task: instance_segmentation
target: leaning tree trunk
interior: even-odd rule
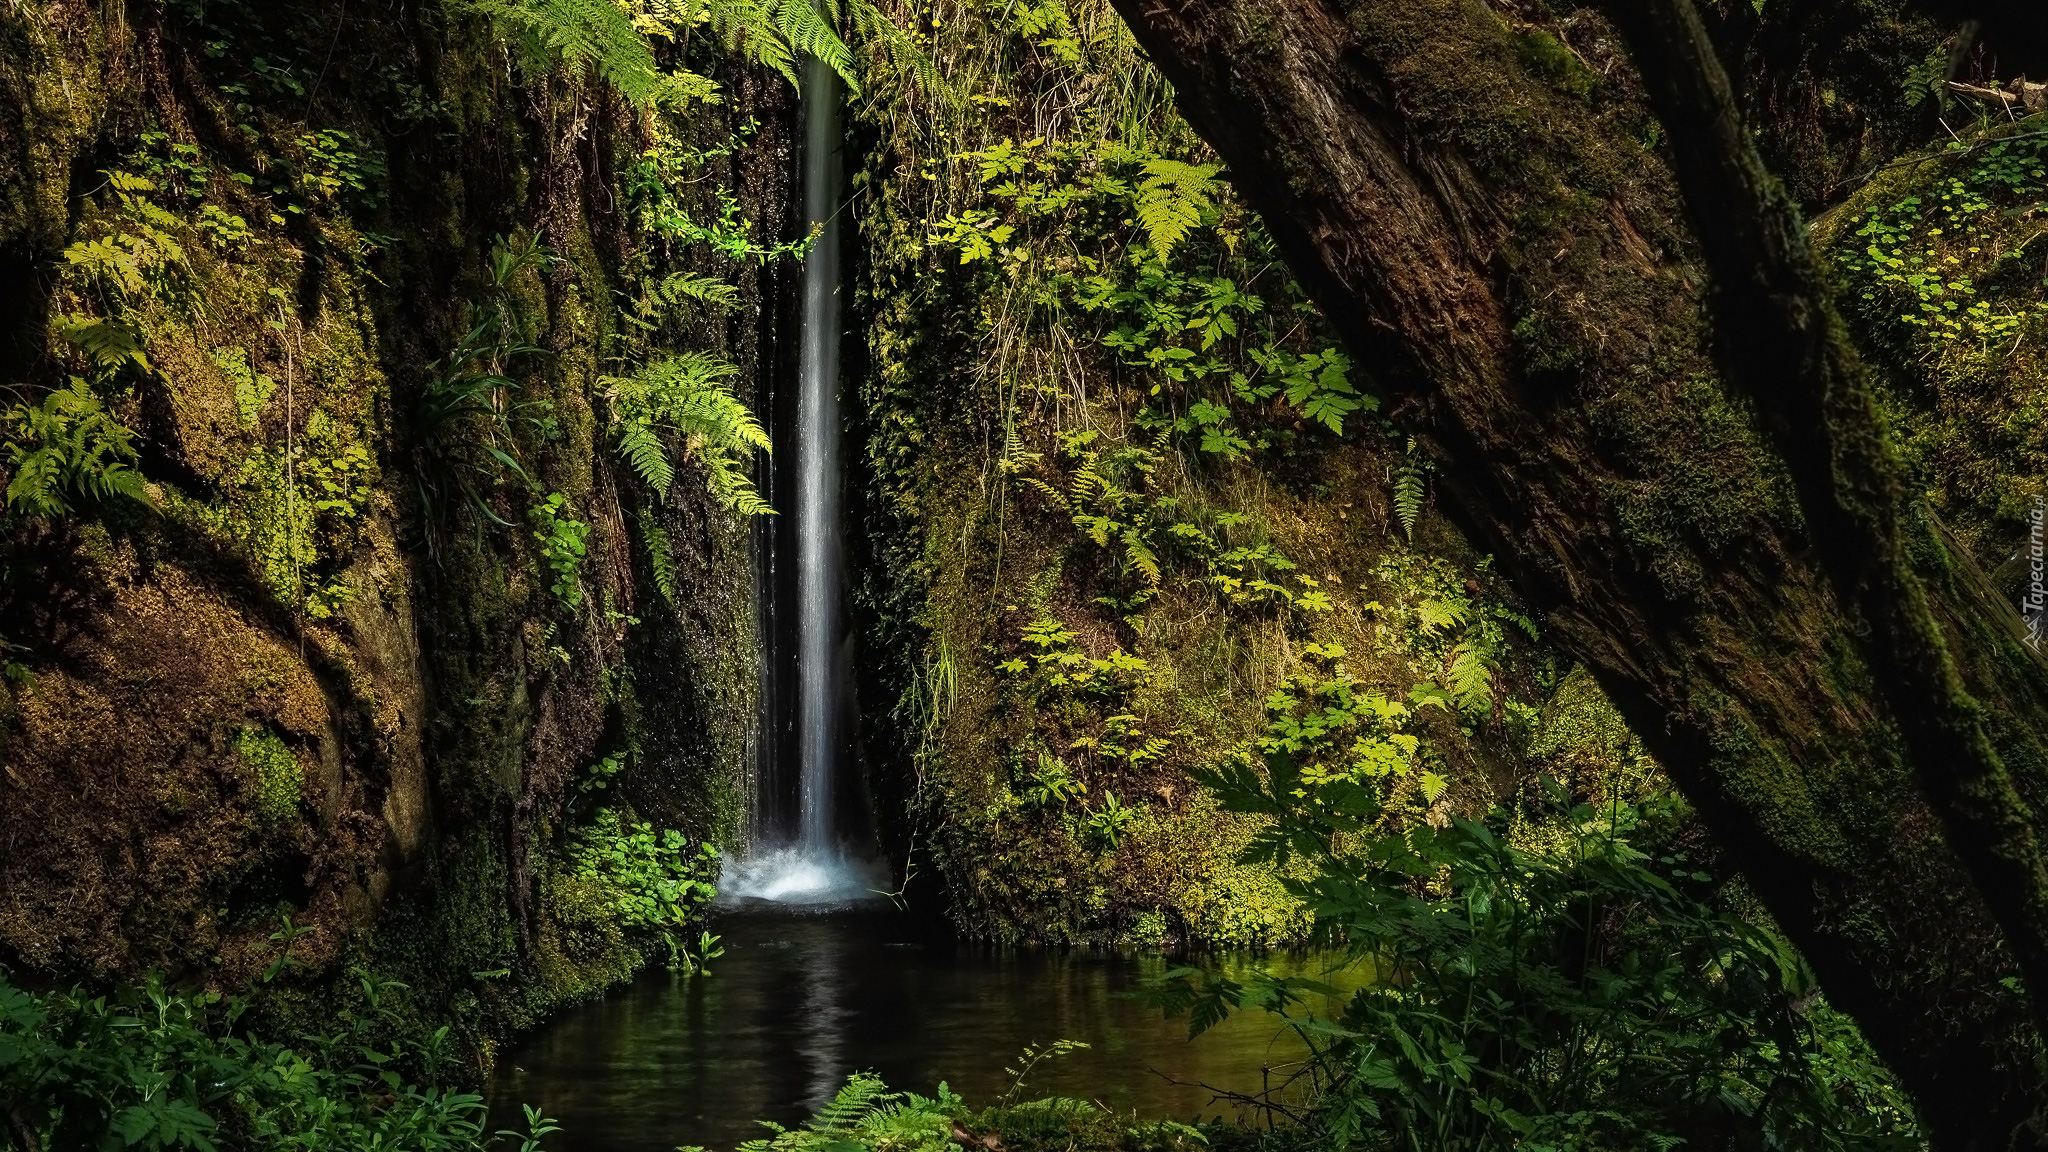
[[[1902,736],[1801,516],[1794,479],[1720,380],[1705,303],[1708,277],[1641,89],[1607,25],[1583,13],[1548,28],[1463,0],[1115,0],[1141,42],[1175,84],[1182,110],[1222,156],[1320,306],[1440,462],[1447,506],[1545,617],[1553,640],[1588,665],[1705,819],[1728,854],[1911,1091],[1944,1148],[2038,1146],[2026,1124],[2038,1097],[2033,1031],[2005,937],[1920,788]],[[1907,519],[1902,540],[2002,763],[2010,766],[2021,802],[2038,812],[2048,794],[2048,676],[2011,641],[2018,620],[1930,520]]]

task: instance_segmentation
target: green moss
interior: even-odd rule
[[[261,729],[244,727],[236,732],[233,742],[249,773],[248,789],[256,814],[266,823],[279,823],[296,815],[304,790],[304,770],[296,754],[274,733]]]
[[[1516,38],[1517,56],[1525,68],[1573,96],[1583,99],[1591,96],[1601,83],[1601,77],[1581,60],[1576,53],[1550,32],[1538,29],[1523,33]]]

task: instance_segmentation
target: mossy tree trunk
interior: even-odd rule
[[[1238,189],[1261,211],[1299,277],[1443,466],[1442,496],[1465,530],[1494,553],[1560,645],[1587,664],[1703,815],[1727,854],[1912,1091],[1943,1147],[2002,1147],[2039,1141],[2024,1129],[2038,1099],[2031,1028],[2012,950],[1924,794],[1854,618],[1831,585],[1791,475],[1719,377],[1705,304],[1708,274],[1640,86],[1609,27],[1583,13],[1559,22],[1463,0],[1226,0],[1197,6],[1118,0],[1118,7],[1175,86],[1186,115],[1230,163]],[[1900,534],[1957,658],[1959,681],[1986,706],[1986,729],[2022,803],[2040,808],[2047,693],[2039,666],[2014,657],[2015,618],[1928,519],[1906,517]]]

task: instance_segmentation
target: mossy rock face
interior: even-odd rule
[[[566,70],[507,78],[495,40],[466,8],[429,4],[394,21],[344,5],[158,4],[112,16],[91,5],[46,0],[0,14],[0,303],[8,307],[0,364],[33,397],[76,376],[136,438],[150,501],[82,505],[65,518],[6,516],[0,628],[9,661],[0,790],[0,963],[39,979],[135,977],[154,969],[235,986],[271,964],[281,915],[313,931],[294,940],[286,981],[308,996],[352,964],[412,982],[422,1003],[462,999],[478,1042],[625,976],[645,960],[550,878],[583,810],[571,804],[581,773],[608,753],[626,760],[609,800],[697,838],[736,841],[756,713],[749,525],[714,502],[693,465],[662,495],[613,461],[600,377],[628,357],[714,349],[736,362],[737,393],[751,402],[775,322],[761,295],[773,272],[640,235],[624,180],[650,146],[650,123],[601,84]],[[489,305],[514,313],[518,352],[498,363],[520,405],[500,444],[524,471],[477,473],[475,500],[457,507],[423,435],[420,397]],[[747,218],[780,227],[790,108],[787,87],[734,66],[746,106],[708,105],[663,127],[672,150],[708,149],[697,212],[730,187]],[[528,506],[553,493],[586,534],[577,598],[555,596]],[[732,281],[733,308],[683,308],[628,323],[619,310],[683,267]],[[672,603],[657,594],[647,547],[626,525],[665,529],[680,591]],[[493,287],[492,257],[531,239],[547,256]]]
[[[910,76],[878,78],[856,113],[874,142],[867,171],[866,362],[861,394],[870,515],[864,608],[876,677],[862,686],[882,790],[910,807],[895,846],[936,863],[955,919],[967,932],[1005,940],[1072,940],[1147,946],[1264,946],[1303,939],[1311,919],[1287,887],[1290,867],[1240,860],[1263,821],[1219,810],[1197,776],[1273,735],[1285,711],[1330,683],[1379,700],[1412,749],[1377,769],[1390,829],[1485,809],[1523,794],[1543,758],[1530,747],[1566,674],[1481,557],[1434,511],[1428,451],[1398,435],[1365,393],[1374,367],[1327,359],[1335,342],[1254,221],[1207,166],[1211,161],[1106,3],[1067,3],[1023,17],[1006,10],[968,13],[938,29],[933,51],[976,87],[946,123],[974,152],[926,137],[908,111],[927,99]],[[1574,221],[1605,206],[1573,188],[1612,181],[1616,160],[1582,140],[1588,71],[1572,48],[1546,33],[1443,44],[1431,5],[1357,4],[1352,15],[1414,45],[1402,82],[1456,134],[1500,165],[1555,164],[1557,197],[1528,207],[1569,243]],[[1524,63],[1577,103],[1476,101],[1435,81],[1433,60],[1467,51]],[[1518,328],[1531,361],[1579,356],[1587,318],[1559,305]],[[1699,507],[1644,509],[1645,530],[1689,531],[1756,494],[1705,482],[1683,490]],[[1532,159],[1520,145],[1539,130],[1562,130],[1573,147]],[[1590,766],[1572,786],[1599,787]],[[1318,390],[1341,378],[1361,391]]]

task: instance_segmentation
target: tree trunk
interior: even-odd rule
[[[1440,462],[1447,507],[1545,617],[1553,640],[1591,668],[1823,980],[1913,1092],[1943,1148],[2002,1148],[2039,1142],[2023,1129],[2039,1095],[2026,1002],[2006,981],[2019,972],[2004,937],[1920,791],[1901,736],[1808,532],[1791,475],[1769,449],[1749,410],[1720,384],[1705,305],[1708,279],[1641,88],[1607,26],[1582,12],[1548,27],[1466,0],[1115,0],[1141,42],[1175,84],[1183,112],[1224,158],[1318,304]],[[2048,678],[2013,645],[2018,619],[1927,519],[1905,517],[1899,536],[1955,656],[1958,678],[1986,709],[1986,728],[2023,801],[2040,810],[2048,762]]]

